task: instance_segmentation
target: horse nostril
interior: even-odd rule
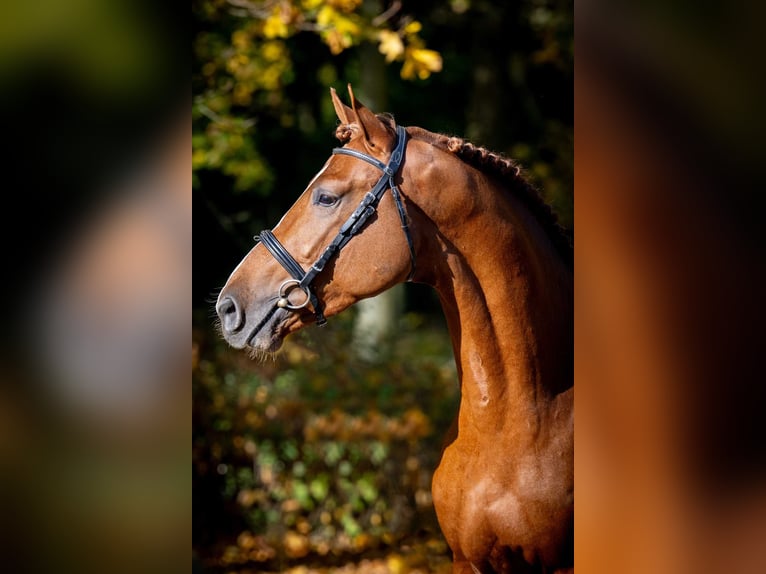
[[[223,330],[227,333],[232,333],[240,329],[244,322],[244,315],[241,310],[235,299],[229,296],[226,296],[216,304],[216,310],[221,322]]]

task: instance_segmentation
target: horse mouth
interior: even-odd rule
[[[305,314],[295,313],[277,306],[275,298],[245,313],[244,324],[234,332],[222,330],[223,337],[231,347],[238,349],[247,349],[255,355],[263,353],[267,354],[276,352],[280,349],[285,337],[290,333],[301,328],[310,318]]]
[[[285,311],[274,304],[260,306],[244,314],[244,324],[239,328],[232,330],[221,329],[223,337],[230,346],[236,349],[248,349],[257,353],[261,352],[268,353],[277,351],[281,346],[283,338],[281,326],[288,317]]]
[[[279,328],[286,318],[286,312],[275,305],[272,305],[258,323],[253,326],[246,338],[243,345],[255,351],[270,353],[275,352],[282,346],[283,338],[279,333]]]

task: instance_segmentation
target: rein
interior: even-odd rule
[[[352,149],[336,148],[332,150],[333,155],[348,155],[369,163],[384,172],[371,191],[366,194],[356,209],[341,227],[337,235],[307,272],[300,265],[277,239],[270,230],[264,230],[256,237],[270,253],[292,277],[280,285],[276,307],[294,311],[302,309],[310,303],[314,311],[317,325],[321,326],[326,324],[323,308],[316,295],[311,289],[313,281],[326,265],[350,240],[354,236],[361,232],[364,225],[375,212],[380,201],[386,190],[390,188],[392,193],[407,241],[411,260],[411,269],[406,281],[411,280],[414,274],[416,258],[406,213],[399,190],[393,181],[404,157],[406,142],[406,132],[404,126],[397,126],[397,142],[387,165],[368,155]],[[291,304],[286,295],[294,288],[299,288],[306,296],[305,300],[298,305]]]

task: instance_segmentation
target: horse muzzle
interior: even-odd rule
[[[288,314],[272,301],[267,302],[248,310],[237,296],[232,293],[222,293],[215,307],[220,323],[221,332],[228,344],[237,349],[248,347],[263,351],[270,352],[277,350],[281,344],[281,338],[278,334],[278,327]]]

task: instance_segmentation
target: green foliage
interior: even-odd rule
[[[240,351],[229,350],[213,338],[192,371],[195,415],[193,451],[195,481],[212,480],[229,521],[242,524],[226,546],[211,550],[207,559],[211,565],[231,567],[255,562],[276,568],[307,557],[350,556],[375,548],[396,546],[397,542],[425,527],[439,540],[430,499],[430,483],[442,437],[457,408],[457,383],[450,343],[444,329],[428,329],[419,317],[404,316],[396,340],[387,341],[376,360],[357,358],[350,344],[353,313],[344,313],[320,332],[316,328],[289,338],[274,361],[258,362],[244,361]]]

